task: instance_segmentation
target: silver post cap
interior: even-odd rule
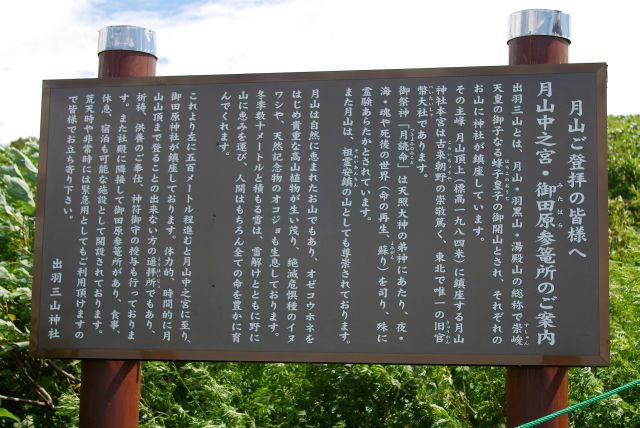
[[[156,57],[156,33],[151,30],[139,27],[126,25],[110,26],[99,29],[98,46],[98,54],[104,51],[113,50],[123,50],[147,53]]]
[[[544,9],[530,9],[520,11],[513,13],[509,16],[509,28],[508,41],[518,37],[533,36],[551,36],[563,38],[570,42],[570,15],[561,11]]]

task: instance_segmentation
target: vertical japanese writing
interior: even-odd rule
[[[95,306],[92,325],[94,326],[94,330],[100,334],[102,333],[103,315],[102,310],[104,293],[103,286],[105,282],[105,269],[109,268],[105,264],[105,259],[107,255],[106,248],[107,224],[107,212],[109,172],[109,148],[111,141],[111,125],[108,123],[112,115],[111,104],[112,100],[111,95],[107,93],[102,95],[102,105],[100,113],[101,122],[99,125],[100,133],[99,137],[98,164],[98,180],[96,198],[96,207],[97,223],[95,229],[94,264],[95,262],[93,288],[93,302]]]
[[[261,333],[260,298],[260,277],[263,265],[262,250],[261,246],[254,246],[251,250],[251,259],[250,263],[251,267],[251,309],[249,325],[249,341],[253,343],[257,343],[261,341],[260,331]]]
[[[571,150],[568,157],[569,173],[567,181],[570,190],[569,199],[569,215],[570,225],[567,233],[567,237],[570,244],[569,254],[577,257],[586,258],[585,242],[587,242],[587,235],[583,224],[587,214],[585,209],[581,206],[585,201],[585,196],[583,188],[587,183],[585,172],[586,157],[583,153],[584,147],[587,142],[587,138],[585,135],[585,122],[583,117],[583,101],[580,99],[571,100],[568,129]]]
[[[113,229],[111,247],[111,278],[110,287],[111,301],[120,302],[121,283],[123,271],[124,249],[124,217],[125,209],[122,188],[112,194],[110,201],[112,206],[111,218]],[[118,186],[124,184],[124,173],[126,158],[127,128],[127,113],[121,113],[117,118],[114,160],[114,175],[112,179],[113,185]],[[120,333],[120,311],[114,307],[109,313],[109,327],[112,332]],[[105,141],[102,145],[103,152],[109,149],[110,131],[108,124],[102,127],[101,140]],[[126,107],[129,95],[125,93],[118,97],[120,106]],[[103,178],[108,178],[108,163],[101,165]]]
[[[165,137],[163,130],[164,116],[164,96],[158,92],[152,98],[152,125],[153,123],[151,150],[151,168],[148,205],[149,209],[148,222],[146,267],[144,291],[146,295],[145,310],[145,326],[148,331],[155,333],[156,325],[155,320],[156,316],[154,310],[156,303],[154,298],[160,287],[160,280],[162,273],[162,263],[161,254],[158,247],[160,220],[160,178],[161,174],[160,167],[163,137]]]
[[[283,129],[272,130],[271,165],[271,189],[272,193],[271,204],[271,223],[273,227],[273,232],[269,254],[270,258],[269,303],[270,307],[269,322],[269,333],[276,337],[280,335],[280,323],[278,315],[278,300],[280,295],[281,277],[281,258],[280,245],[282,238],[282,231],[287,223],[283,220],[282,203],[284,188],[285,146]],[[284,125],[284,91],[274,91],[274,109],[273,116],[276,126]]]
[[[85,308],[88,303],[87,281],[89,273],[89,265],[88,267],[89,253],[88,246],[89,224],[91,216],[90,206],[91,206],[90,198],[92,182],[91,178],[92,172],[93,148],[94,139],[93,134],[95,115],[95,94],[86,94],[85,99],[84,108],[82,146],[81,169],[80,225],[79,238],[79,250],[80,256],[78,265],[76,285],[76,299],[75,304],[76,310],[75,333],[74,335],[76,339],[83,339],[85,334],[84,328],[85,322]]]
[[[47,336],[49,340],[61,339],[60,325],[62,320],[61,315],[62,303],[61,305],[62,297],[63,263],[62,259],[56,258],[52,260],[50,279],[49,277],[50,288],[48,294],[50,301],[48,308],[48,327]]]
[[[136,325],[137,311],[136,307],[139,295],[139,278],[138,267],[140,264],[140,259],[142,252],[141,244],[142,200],[142,195],[136,193],[131,196],[130,204],[130,226],[129,230],[131,234],[129,241],[130,245],[129,249],[130,259],[129,258],[130,268],[127,283],[128,287],[127,306],[127,326],[128,328],[127,339],[133,341],[136,337]]]
[[[250,343],[258,343],[282,336],[286,343],[315,342],[315,331],[317,239],[319,180],[320,138],[320,91],[312,88],[309,93],[296,88],[270,92],[257,87],[254,100],[251,92],[242,89],[238,93],[227,92],[222,96],[231,103],[238,103],[238,115],[229,122],[228,138],[234,145],[239,134],[244,133],[247,141],[246,150],[247,156],[240,162],[251,177],[249,183],[242,174],[242,197],[236,194],[236,204],[241,199],[241,206],[236,206],[236,223],[244,238],[236,242],[234,279],[237,289],[233,295],[234,328],[244,330]],[[238,344],[242,335],[235,335]],[[243,317],[247,317],[244,323],[238,321]],[[235,111],[233,105],[228,108]]]
[[[254,174],[253,184],[254,204],[252,220],[252,235],[257,237],[263,240],[263,224],[264,220],[262,204],[265,190],[264,185],[263,172],[264,168],[263,159],[264,159],[263,150],[264,138],[265,134],[263,129],[266,125],[266,120],[267,96],[266,91],[259,89],[256,94],[255,109],[255,126],[257,133],[255,141],[256,158],[253,170]],[[263,265],[263,251],[261,246],[254,246],[251,251],[251,310],[249,324],[249,342],[261,342],[261,309],[260,305],[261,277]]]
[[[295,250],[295,255],[300,252],[300,225],[301,181],[301,169],[302,161],[301,156],[302,126],[302,91],[294,88],[291,95],[292,112],[291,114],[290,137],[289,182],[289,194],[288,233],[289,243]],[[298,257],[294,256],[287,259],[287,289],[286,293],[287,327],[287,343],[293,343],[296,338],[296,323],[298,316],[298,286],[300,273],[299,271],[300,265]]]
[[[298,308],[298,287],[299,271],[300,265],[297,257],[291,257],[287,259],[287,303],[286,307],[287,311],[287,329],[288,333],[286,342],[291,343],[295,342],[296,336],[296,324]]]
[[[127,282],[128,287],[127,306],[127,329],[128,327],[127,340],[131,341],[135,340],[135,320],[137,316],[136,305],[138,300],[139,290],[138,268],[142,251],[141,246],[142,203],[142,194],[132,192],[130,199],[130,213],[129,230],[130,234],[129,243],[129,262],[130,268]],[[131,183],[141,186],[142,182],[142,158],[144,151],[144,142],[145,138],[144,134],[145,126],[138,116],[134,128],[133,144],[129,145],[133,147],[132,155],[134,164],[131,174]],[[136,99],[136,112],[140,111],[140,102]]]
[[[235,137],[236,143],[235,145],[236,157],[237,162],[245,162],[248,154],[247,138],[248,104],[248,99],[249,95],[248,92],[243,90],[238,95],[238,102],[237,125]]]
[[[229,132],[229,111],[231,107],[231,95],[226,92],[224,92],[219,100],[219,105],[222,109],[222,113],[220,118],[218,127],[219,131],[219,135],[218,140],[216,144],[219,149],[223,153],[228,156],[230,154],[229,149],[230,145],[229,140],[230,139]]]
[[[483,216],[484,212],[484,178],[486,174],[485,167],[486,167],[485,150],[486,141],[485,132],[485,110],[484,105],[485,101],[484,90],[484,85],[480,83],[474,84],[473,111],[473,158],[472,162],[473,168],[473,208],[474,212],[473,227],[474,236],[484,242],[484,220]]]
[[[503,88],[501,83],[495,83],[491,86],[493,95],[491,128],[493,139],[492,143],[493,153],[491,167],[492,187],[491,191],[492,205],[492,226],[491,231],[493,252],[492,263],[492,277],[496,285],[493,290],[492,313],[493,324],[491,328],[492,336],[492,343],[497,345],[503,343],[503,323],[505,298],[504,293],[504,286],[505,275],[503,267],[504,262],[503,255],[505,207],[504,206],[508,196],[508,159],[505,159],[503,148],[504,139],[502,137],[503,132],[504,114]]]
[[[317,237],[318,233],[317,227],[319,220],[318,201],[319,193],[320,133],[320,90],[316,88],[311,90],[309,105],[309,132],[308,137],[309,171],[307,178],[307,211],[308,233],[306,245],[310,268],[305,271],[306,310],[305,317],[305,343],[310,344],[316,343],[316,297],[317,273],[313,266],[318,260],[317,253],[318,241]]]
[[[140,295],[140,276],[138,267],[142,265],[142,259],[145,253],[144,248],[145,244],[143,236],[143,196],[140,192],[145,185],[144,180],[144,159],[146,140],[147,93],[138,92],[135,97],[135,107],[136,117],[134,129],[133,148],[133,163],[131,183],[135,186],[130,198],[130,234],[130,247],[129,252],[132,256],[130,260],[131,267],[127,282],[128,288],[127,311],[127,323],[128,329],[127,340],[136,341],[136,323],[138,315],[137,307]],[[119,274],[123,272],[121,262],[118,268]]]
[[[73,178],[76,171],[76,163],[74,158],[76,153],[76,135],[78,127],[78,96],[71,96],[67,98],[66,136],[65,165],[64,200],[64,205],[63,212],[69,219],[73,219],[73,198],[74,182]]]
[[[416,163],[416,167],[419,173],[424,177],[428,177],[428,158],[426,150],[427,150],[428,128],[430,124],[429,117],[433,116],[433,85],[419,85],[417,88],[418,96],[417,101],[416,116],[417,134],[416,138],[418,142],[418,153]]]
[[[529,324],[524,316],[525,307],[524,302],[525,298],[524,277],[524,240],[522,234],[524,224],[523,201],[523,192],[521,188],[523,181],[523,154],[522,131],[524,124],[523,113],[523,85],[517,82],[512,85],[511,98],[511,124],[512,128],[511,143],[511,172],[510,177],[511,185],[509,198],[511,207],[511,230],[513,234],[511,246],[511,308],[512,318],[510,342],[518,346],[529,346],[529,334],[528,330]]]
[[[461,344],[465,343],[464,318],[464,313],[463,309],[466,303],[466,295],[467,281],[465,267],[467,258],[465,250],[467,235],[466,223],[467,199],[467,148],[465,130],[467,112],[465,106],[467,101],[464,85],[457,85],[455,92],[455,109],[454,114],[455,136],[453,175],[454,189],[453,212],[455,216],[453,223],[453,250],[452,259],[456,265],[453,272],[453,308],[455,322],[452,343]]]
[[[540,300],[536,317],[537,335],[537,345],[544,344],[550,346],[555,346],[556,315],[554,309],[557,298],[554,277],[556,270],[556,262],[555,243],[557,239],[554,233],[556,226],[554,209],[556,202],[558,186],[547,182],[552,164],[556,143],[554,137],[551,133],[555,119],[553,115],[556,106],[551,102],[553,94],[552,81],[539,82],[539,90],[537,96],[536,117],[539,133],[536,137],[536,155],[540,169],[541,177],[537,183],[535,191],[538,219],[536,223],[537,239],[536,237],[538,265],[536,272],[537,288]]]
[[[377,281],[378,291],[378,306],[381,312],[376,321],[376,338],[378,343],[388,342],[388,335],[390,319],[390,310],[387,306],[391,306],[390,300],[393,293],[390,282],[395,252],[395,247],[392,241],[389,227],[390,219],[391,177],[389,173],[391,166],[390,162],[391,150],[391,129],[392,111],[389,103],[392,92],[390,86],[385,86],[380,89],[380,95],[382,103],[378,113],[379,130],[377,144],[378,154],[377,195],[377,232],[378,238],[377,263],[378,277]]]
[[[360,141],[361,161],[360,166],[358,169],[357,179],[360,185],[360,194],[361,198],[360,209],[360,213],[363,219],[370,220],[371,207],[370,197],[371,199],[371,183],[372,179],[371,170],[371,154],[372,136],[371,121],[373,102],[373,89],[368,86],[361,89],[360,107],[361,109],[362,128]]]
[[[409,222],[409,189],[410,179],[409,171],[414,162],[415,136],[414,129],[408,121],[411,112],[410,105],[410,98],[411,88],[401,84],[398,89],[398,124],[396,168],[398,172],[395,189],[396,197],[396,254],[396,266],[395,293],[397,300],[397,309],[398,316],[395,322],[395,333],[398,340],[402,342],[408,332],[407,317],[408,313],[407,304],[409,297],[408,291],[409,249],[408,238]]]
[[[245,231],[243,218],[246,200],[246,181],[240,173],[235,180],[234,202],[235,208],[235,222],[233,252],[233,280],[232,284],[233,290],[232,299],[232,314],[231,335],[233,343],[240,343],[243,331],[242,315],[243,307],[242,302],[244,283],[243,284],[244,240]]]
[[[351,241],[352,196],[354,185],[354,154],[353,143],[354,139],[353,126],[353,93],[352,88],[347,88],[344,93],[342,131],[343,143],[341,161],[341,176],[340,187],[341,191],[340,204],[340,225],[341,245],[339,267],[340,265],[339,303],[340,325],[338,334],[342,342],[350,343],[351,332],[349,323],[351,284],[350,280],[351,274],[352,247]]]
[[[56,190],[44,196],[47,205],[44,235],[62,245],[42,249],[39,275],[42,279],[39,339],[57,349],[70,345],[95,349],[108,342],[130,349],[182,349],[199,352],[212,343],[219,352],[293,352],[296,356],[323,352],[356,354],[380,351],[389,355],[456,355],[478,347],[478,355],[535,354],[565,355],[575,343],[566,341],[565,325],[574,329],[585,311],[598,305],[600,289],[577,295],[574,309],[564,296],[574,296],[570,276],[584,283],[598,276],[602,267],[590,259],[602,250],[597,185],[603,153],[597,146],[600,92],[565,91],[566,78],[535,72],[521,76],[510,71],[497,75],[389,74],[393,77],[334,79],[245,80],[227,85],[226,80],[202,78],[151,85],[142,80],[115,86],[53,87],[51,100],[60,110],[47,119],[59,123],[49,141],[59,145],[46,152],[46,188]],[[587,83],[594,79],[581,72],[574,77]]]
[[[188,131],[186,140],[185,161],[184,165],[185,171],[184,195],[185,201],[184,212],[182,220],[182,234],[183,244],[181,277],[180,304],[180,322],[179,327],[180,337],[183,342],[191,343],[190,333],[191,329],[192,273],[192,249],[194,234],[195,217],[193,184],[194,186],[197,161],[198,141],[197,132],[198,116],[198,96],[196,92],[191,92],[187,103]]]
[[[162,279],[163,277],[161,315],[162,341],[171,342],[174,328],[173,320],[174,312],[174,301],[176,273],[176,249],[175,245],[177,224],[176,215],[176,206],[178,199],[178,183],[180,147],[181,140],[179,133],[181,125],[181,118],[180,111],[182,103],[182,93],[172,90],[169,101],[169,122],[167,168],[166,175],[167,179],[166,188],[168,193],[165,201],[167,209],[165,228],[167,239],[163,250],[162,267]],[[157,102],[164,102],[164,95],[157,94],[153,99]]]
[[[452,290],[447,290],[448,283],[446,262],[448,258],[445,252],[446,242],[449,237],[445,235],[447,223],[447,184],[450,180],[451,147],[448,143],[446,129],[448,116],[447,111],[448,100],[446,94],[448,89],[446,85],[440,84],[435,87],[436,108],[435,117],[435,142],[436,150],[433,176],[435,185],[434,224],[436,234],[440,241],[436,241],[438,249],[435,253],[434,278],[434,301],[436,308],[434,315],[434,343],[444,343],[449,344],[451,339],[451,322],[446,306],[446,299],[450,298]]]

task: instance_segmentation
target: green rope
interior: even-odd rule
[[[536,426],[542,423],[546,422],[566,413],[588,406],[596,402],[621,392],[631,388],[640,384],[640,379],[636,380],[597,396],[568,407],[564,409],[545,416],[522,425],[517,426],[516,428],[528,428]]]

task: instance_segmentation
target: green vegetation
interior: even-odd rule
[[[504,426],[505,368],[385,365],[204,363],[198,362],[145,362],[143,366],[143,380],[140,421],[142,427],[284,427],[307,426],[336,427],[367,426],[430,426],[453,427],[480,426],[493,427]],[[0,426],[71,427],[78,424],[79,365],[77,361],[32,359],[28,354],[35,183],[38,154],[36,140],[18,140],[0,151]],[[640,197],[640,116],[609,117],[609,179],[611,319],[611,366],[607,368],[576,368],[570,370],[570,400],[572,404],[640,378]],[[570,415],[572,426],[640,427],[640,388],[635,388]]]

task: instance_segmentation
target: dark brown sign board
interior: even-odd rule
[[[523,365],[607,365],[609,360],[607,234],[606,64],[576,64],[496,67],[44,81],[32,319],[32,352],[39,357],[82,358]]]

